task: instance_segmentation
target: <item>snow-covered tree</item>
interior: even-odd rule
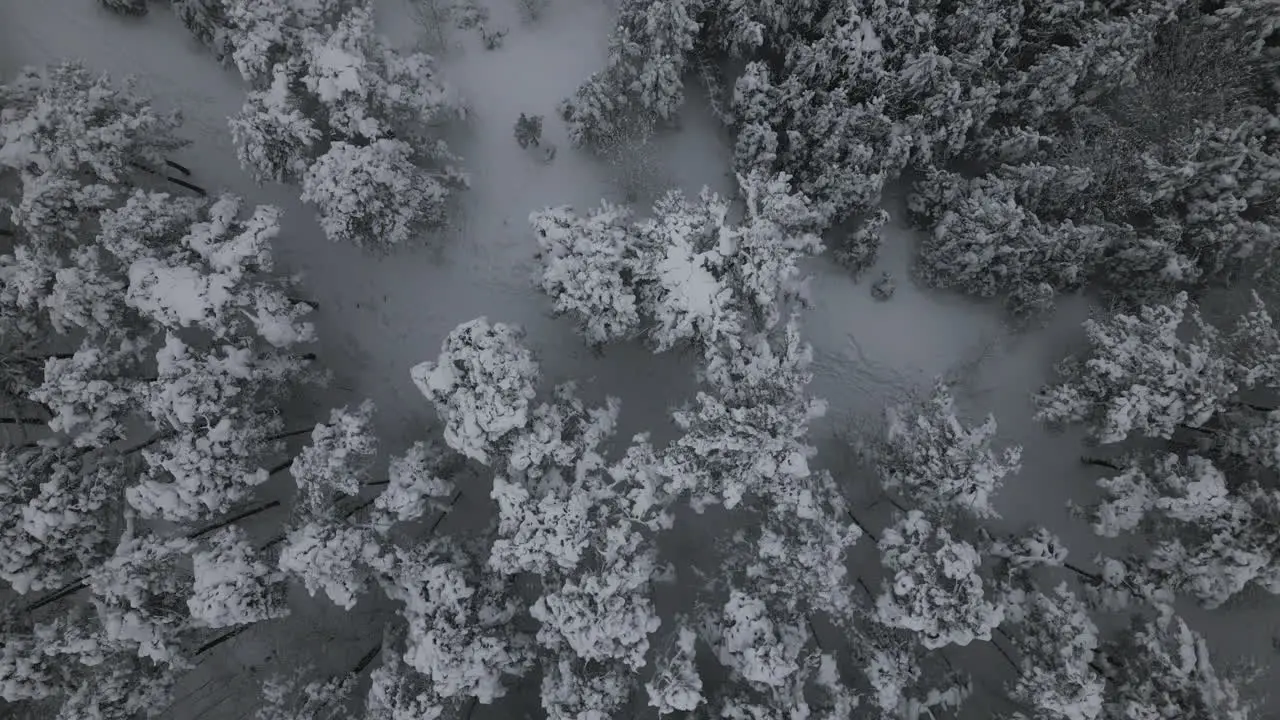
[[[540,693],[542,707],[549,720],[602,720],[614,716],[628,700],[634,684],[634,671],[624,663],[590,663],[562,656],[549,660],[544,667]]]
[[[113,458],[97,458],[80,451],[58,448],[0,448],[0,576],[19,594],[50,589],[84,573],[109,555],[117,529],[114,515],[119,507],[119,493],[126,480],[124,464]]]
[[[1217,607],[1252,582],[1273,593],[1280,591],[1280,536],[1274,528],[1275,512],[1280,506],[1280,494],[1252,483],[1240,488],[1230,487],[1226,476],[1211,460],[1197,455],[1183,457],[1170,453],[1131,463],[1120,474],[1098,481],[1106,496],[1092,510],[1095,532],[1108,537],[1141,529],[1152,533],[1153,547],[1145,562],[1147,570],[1174,589],[1190,593],[1208,607]]]
[[[530,661],[528,642],[512,625],[519,608],[506,578],[486,571],[473,553],[453,542],[436,540],[407,549],[398,549],[381,564],[379,578],[389,597],[404,604],[399,611],[408,625],[403,661],[429,679],[432,693],[444,699],[470,697],[487,704],[506,694],[505,680],[523,675]]]
[[[913,200],[913,213],[934,217],[925,226],[931,231],[921,251],[918,268],[925,281],[936,287],[953,287],[982,298],[1003,295],[1012,312],[1021,313],[1045,309],[1053,295],[1082,288],[1105,250],[1104,230],[1101,226],[1075,223],[1067,218],[1056,222],[1043,220],[1031,209],[1025,181],[1010,167],[997,172],[968,181],[954,173],[935,171],[926,177]],[[1075,187],[1070,186],[1060,196],[1069,198]],[[1054,187],[1055,191],[1065,184],[1059,178]]]
[[[491,454],[504,437],[527,424],[529,406],[535,395],[534,384],[540,370],[531,353],[521,345],[521,332],[518,328],[500,323],[491,324],[483,317],[459,325],[445,337],[438,360],[413,366],[410,374],[416,386],[435,406],[445,424],[444,439],[451,449],[487,465]]]
[[[808,632],[802,624],[803,620],[797,616],[779,617],[761,598],[734,588],[720,609],[704,614],[702,631],[721,662],[734,673],[749,682],[766,686],[782,686],[790,676],[800,671],[800,656],[808,637]]]
[[[693,483],[695,506],[716,501],[732,509],[747,495],[769,498],[783,506],[796,507],[801,487],[812,472],[808,463],[816,451],[807,443],[809,423],[825,413],[825,403],[803,392],[810,378],[811,349],[801,340],[798,323],[792,321],[779,337],[757,336],[728,341],[712,351],[704,377],[712,387],[698,393],[693,404],[672,413],[677,425],[684,433],[666,448],[666,462]]]
[[[587,339],[594,344],[633,337],[643,326],[658,352],[689,343],[702,350],[742,332],[770,329],[788,314],[787,309],[805,302],[805,283],[798,266],[803,259],[821,252],[821,242],[813,232],[821,223],[806,197],[792,191],[788,175],[771,176],[753,172],[737,178],[744,200],[744,218],[732,224],[730,202],[705,188],[695,201],[673,190],[654,204],[653,217],[627,226],[628,211],[607,205],[584,218],[571,214],[567,208],[552,208],[530,216],[543,249],[541,288],[553,298],[557,312],[574,315]]]
[[[297,53],[303,51],[308,41],[305,31],[336,21],[343,10],[352,4],[346,0],[315,0],[305,3],[297,3],[286,0],[216,0],[215,4],[220,6],[220,23],[225,44],[231,49],[228,59],[248,82],[261,85],[273,68]]]
[[[649,596],[650,584],[657,570],[655,547],[642,535],[625,523],[606,528],[593,551],[598,567],[583,570],[544,592],[530,609],[530,614],[542,624],[536,638],[543,646],[554,649],[566,648],[582,660],[622,662],[634,668],[644,667],[649,644],[648,636],[658,629],[660,622]]]
[[[419,720],[439,717],[447,712],[461,710],[460,698],[444,698],[437,693],[430,679],[407,665],[398,647],[390,647],[389,637],[384,643],[381,664],[370,673],[370,685],[364,707],[366,720]]]
[[[1136,619],[1130,629],[1114,642],[1106,644],[1103,649],[1107,657],[1115,659],[1108,669],[1108,681],[1104,697],[1102,718],[1109,720],[1140,717],[1160,717],[1175,713],[1181,716],[1221,720],[1248,720],[1252,715],[1252,705],[1242,697],[1238,683],[1234,678],[1221,675],[1214,665],[1204,638],[1189,628],[1183,620],[1170,614],[1162,614],[1155,617]]]
[[[631,279],[644,258],[640,254],[640,247],[628,222],[631,214],[626,209],[606,203],[583,218],[574,214],[567,207],[551,208],[530,214],[529,220],[540,244],[541,288],[553,301],[555,313],[574,317],[584,338],[593,345],[632,338],[639,334],[641,325],[636,289]]]
[[[43,704],[27,708],[28,712],[40,712],[42,716],[68,720],[75,718],[102,718],[106,720],[122,720],[148,714],[169,705],[176,678],[172,666],[140,657],[134,652],[108,640],[79,621],[63,619],[47,625],[37,625],[32,632],[5,636],[0,653],[0,699],[19,702],[15,710],[22,717],[22,699],[42,700]]]
[[[972,545],[953,538],[946,528],[934,526],[920,511],[912,510],[884,531],[879,542],[882,564],[891,575],[877,600],[876,617],[884,625],[916,632],[922,645],[932,650],[952,644],[967,645],[975,639],[989,640],[992,632],[1004,619],[1005,610],[997,599],[984,593],[984,583],[980,573],[981,557]]]
[[[147,14],[148,10],[147,0],[100,0],[101,4],[109,10],[125,15],[131,15],[135,16]]]
[[[182,634],[189,629],[190,621],[186,614],[186,601],[191,595],[192,581],[179,570],[181,561],[193,548],[193,543],[185,538],[164,539],[153,535],[136,535],[129,529],[121,539],[113,555],[89,573],[86,579],[105,639],[134,648],[139,656],[156,662],[179,666],[183,663]]]
[[[354,140],[372,141],[409,132],[420,123],[430,123],[459,112],[460,106],[452,90],[442,82],[431,57],[421,53],[401,53],[393,49],[385,38],[375,32],[372,12],[368,6],[358,5],[346,11],[336,23],[307,31],[303,40],[301,84],[327,109],[326,125],[339,135]]]
[[[347,610],[352,608],[367,588],[371,573],[370,567],[380,553],[379,545],[372,531],[365,528],[342,523],[332,518],[318,518],[301,525],[288,533],[280,553],[279,569],[298,578],[312,596],[321,590],[335,604]]]
[[[449,478],[456,469],[455,455],[451,459],[447,450],[433,442],[418,441],[403,454],[392,458],[388,470],[388,486],[374,501],[374,516],[371,522],[375,529],[385,533],[394,523],[413,521],[423,516],[432,505],[439,502],[435,498],[449,497],[454,491],[454,485]]]
[[[218,423],[192,427],[162,438],[141,452],[147,469],[139,483],[126,489],[125,495],[130,505],[145,517],[159,517],[177,521],[189,521],[222,513],[250,495],[256,487],[267,481],[271,473],[262,466],[263,459],[279,451],[281,444],[270,439],[270,434],[279,431],[279,420],[272,424],[223,417]]]
[[[1118,443],[1133,434],[1156,438],[1170,438],[1178,427],[1199,428],[1225,408],[1228,400],[1237,390],[1236,373],[1229,356],[1225,353],[1219,332],[1201,320],[1199,312],[1190,308],[1195,335],[1185,340],[1177,335],[1190,306],[1186,293],[1181,293],[1168,305],[1142,306],[1137,315],[1119,314],[1102,321],[1090,320],[1084,324],[1090,343],[1090,356],[1082,361],[1070,356],[1057,367],[1064,382],[1046,389],[1037,397],[1038,419],[1052,423],[1082,422],[1100,443]]]
[[[1092,667],[1099,642],[1099,631],[1081,600],[1062,583],[1049,594],[1036,590],[1009,592],[1005,603],[1009,634],[1019,658],[1019,673],[1008,689],[1012,700],[1036,710],[1034,716],[1064,720],[1097,720],[1103,711],[1104,680]]]
[[[176,113],[162,113],[153,108],[149,100],[134,91],[135,82],[130,78],[117,88],[106,74],[94,74],[81,63],[70,61],[42,68],[26,68],[0,91],[0,140],[0,167],[25,175],[64,175],[90,183],[100,182],[113,183],[131,176],[138,164],[149,169],[162,166],[165,156],[187,144],[175,135],[181,117]]]
[[[287,675],[274,675],[263,682],[261,693],[263,701],[254,714],[255,720],[342,720],[348,716],[346,704],[356,686],[354,675],[341,675],[318,679],[311,679],[312,671],[307,667],[302,667]]]
[[[572,96],[561,103],[560,113],[569,125],[569,137],[575,145],[601,146],[617,139],[629,122],[649,123],[674,120],[683,101],[683,74],[698,37],[700,12],[708,3],[703,0],[629,0],[621,5],[619,18],[610,38],[608,59],[605,68],[589,77]]]
[[[338,142],[308,167],[302,179],[302,201],[317,205],[322,229],[330,239],[369,248],[390,248],[404,243],[422,226],[441,223],[447,190],[440,177],[423,171],[411,161],[413,149],[403,141],[383,138],[361,146]]]
[[[350,496],[357,495],[370,475],[378,449],[372,426],[373,402],[366,400],[354,411],[344,407],[331,411],[328,423],[317,424],[311,435],[311,442],[295,456],[291,466],[291,472],[300,490],[304,503],[318,511],[330,504],[335,493]]]
[[[266,89],[250,91],[240,112],[229,118],[230,130],[241,166],[250,172],[257,181],[294,182],[303,177],[311,160],[313,148],[321,138],[321,132],[314,120],[302,111],[301,106],[304,98],[298,96],[291,86],[290,74],[285,66],[276,66],[270,85]]]
[[[886,490],[900,493],[914,506],[929,512],[962,511],[983,519],[997,516],[991,501],[1007,474],[1020,470],[1021,447],[1015,446],[996,453],[990,447],[996,431],[995,417],[989,415],[982,425],[967,428],[957,417],[953,399],[947,386],[939,380],[928,400],[915,406],[905,404],[888,410],[888,433],[875,454],[881,481]]]
[[[246,533],[239,526],[230,526],[209,538],[207,547],[193,553],[193,581],[192,596],[186,601],[192,620],[206,627],[221,628],[252,623],[287,616],[290,611],[284,601],[282,574],[268,566],[257,554],[248,541]]]
[[[695,631],[680,624],[668,642],[668,649],[658,660],[653,678],[645,686],[648,696],[648,705],[655,708],[658,715],[663,716],[683,711],[693,711],[704,702],[702,681],[695,664],[695,644],[698,636]]]
[[[48,424],[50,429],[70,436],[77,447],[101,447],[123,438],[126,431],[124,422],[135,403],[131,390],[137,385],[126,373],[138,364],[138,349],[131,341],[125,341],[117,348],[101,348],[85,343],[69,357],[49,357],[45,362],[43,383],[29,392],[28,399],[50,409],[53,416]]]
[[[864,533],[851,519],[833,477],[825,471],[815,474],[803,489],[801,501],[792,506],[777,505],[767,500],[757,505],[759,516],[751,528],[736,532],[729,547],[732,582],[756,594],[780,612],[809,616],[819,612],[838,625],[847,625],[857,620],[860,610],[854,599],[854,590],[847,567],[851,549]]]

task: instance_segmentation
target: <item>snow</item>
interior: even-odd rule
[[[10,78],[20,65],[76,57],[114,76],[139,75],[139,89],[156,97],[158,106],[182,109],[185,119],[181,134],[194,144],[175,155],[210,192],[226,186],[254,203],[275,205],[283,212],[281,233],[273,242],[279,269],[304,275],[298,294],[321,303],[314,317],[318,356],[336,373],[332,393],[299,400],[299,406],[318,410],[371,398],[380,410],[373,422],[389,451],[399,451],[422,437],[433,413],[409,376],[409,368],[438,355],[443,337],[459,323],[481,316],[523,326],[547,382],[576,378],[593,391],[621,397],[620,437],[652,429],[655,444],[669,436],[668,408],[694,396],[690,363],[672,354],[654,356],[638,343],[613,346],[597,359],[575,333],[571,322],[551,318],[550,304],[533,283],[535,241],[525,219],[530,212],[551,206],[595,207],[602,197],[646,208],[669,187],[694,195],[704,184],[724,193],[731,152],[700,91],[691,87],[681,133],[668,133],[599,161],[571,150],[553,107],[603,64],[611,10],[595,0],[555,0],[538,25],[525,29],[514,24],[501,50],[484,51],[473,36],[461,33],[440,66],[441,75],[460,89],[472,108],[465,131],[449,138],[471,179],[471,188],[458,194],[451,228],[383,257],[325,241],[314,212],[301,206],[297,186],[257,185],[239,166],[226,121],[244,102],[246,88],[236,71],[217,67],[213,59],[159,3],[145,19],[125,21],[84,0],[43,0],[0,4],[0,68]],[[1062,297],[1051,327],[1007,339],[998,308],[902,283],[891,301],[878,303],[843,270],[823,261],[810,261],[814,307],[804,316],[805,333],[814,346],[814,380],[808,390],[831,404],[827,417],[814,423],[819,437],[876,426],[883,407],[928,388],[935,375],[964,375],[956,403],[970,417],[995,413],[1001,444],[1023,446],[1022,471],[993,500],[1010,528],[1034,519],[1062,536],[1075,559],[1084,564],[1105,544],[1064,509],[1066,500],[1088,501],[1093,492],[1091,474],[1079,466],[1080,432],[1053,434],[1033,421],[1029,394],[1050,379],[1050,364],[1080,343],[1086,304]],[[1268,658],[1278,602],[1268,597],[1230,607],[1230,616],[1179,608],[1219,652]],[[886,270],[907,279],[914,237],[904,229],[902,199],[890,192],[883,245],[871,278]],[[555,161],[545,165],[528,156],[511,137],[511,125],[521,112],[548,116],[543,142],[561,146]],[[410,45],[424,35],[400,1],[382,0],[377,21],[397,45]],[[864,477],[847,481],[854,505],[872,500]],[[1280,681],[1280,663],[1272,663],[1262,683]],[[345,602],[343,579],[334,579],[338,597]],[[67,407],[64,419],[89,422]],[[830,442],[818,442],[823,453],[840,449]]]

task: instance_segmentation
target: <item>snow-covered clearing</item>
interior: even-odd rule
[[[493,0],[494,24],[511,28],[501,49],[486,51],[475,33],[455,31],[441,60],[443,76],[460,89],[471,107],[467,122],[449,139],[471,177],[471,190],[461,193],[452,228],[384,258],[325,240],[312,211],[301,206],[296,186],[256,186],[236,161],[225,119],[240,108],[246,88],[233,70],[221,68],[161,5],[139,20],[114,16],[89,0],[6,0],[0,4],[0,68],[8,77],[20,66],[74,57],[118,77],[134,73],[159,106],[181,108],[192,145],[177,158],[195,172],[193,180],[210,190],[228,188],[255,204],[277,204],[285,213],[275,253],[283,269],[301,274],[306,297],[319,303],[316,352],[337,377],[330,394],[304,400],[316,422],[333,406],[373,399],[384,449],[398,452],[426,434],[433,412],[410,378],[409,368],[436,356],[446,332],[475,317],[523,325],[543,368],[543,387],[576,378],[592,401],[608,393],[622,398],[621,437],[651,429],[660,442],[670,433],[668,409],[693,394],[692,364],[674,354],[654,355],[638,344],[616,347],[596,358],[573,331],[571,322],[550,319],[548,300],[532,285],[534,242],[525,219],[531,211],[565,203],[583,211],[604,199],[645,204],[672,187],[694,194],[705,184],[722,193],[728,189],[729,151],[724,133],[694,87],[680,132],[667,132],[606,162],[570,149],[553,108],[603,61],[612,10],[603,0],[554,0],[537,25],[521,25],[514,2]],[[1065,511],[1066,500],[1085,501],[1092,493],[1090,474],[1077,461],[1081,448],[1077,434],[1053,435],[1032,420],[1030,393],[1047,380],[1051,364],[1082,337],[1078,322],[1088,314],[1084,301],[1063,301],[1050,327],[1013,336],[1004,330],[1000,308],[917,288],[908,281],[913,237],[902,225],[901,197],[891,197],[882,256],[860,284],[826,261],[812,264],[814,308],[805,316],[805,331],[815,350],[813,393],[831,403],[817,439],[828,466],[842,465],[836,434],[876,426],[884,405],[925,387],[939,373],[961,378],[958,402],[973,417],[996,413],[1000,443],[1023,445],[1022,472],[1009,480],[994,502],[1009,526],[1042,523],[1061,536],[1084,566],[1101,541]],[[1276,598],[1252,596],[1211,613],[1183,606],[1187,619],[1210,637],[1223,660],[1253,656],[1278,681],[1280,666],[1270,668],[1271,638],[1280,620]],[[237,663],[253,664],[264,649],[234,643],[225,666],[202,677],[210,685],[172,708],[175,718],[237,717],[253,697],[227,698],[227,688]],[[512,124],[521,112],[546,116],[544,139],[560,148],[553,162],[544,163],[512,138]],[[411,18],[405,0],[383,0],[378,23],[396,44],[415,45],[426,31]],[[898,280],[898,292],[884,303],[870,297],[870,281],[887,269]],[[875,499],[867,476],[843,478],[853,500],[863,507]],[[319,629],[347,624],[342,612],[323,606],[309,619]],[[323,654],[331,637],[294,638],[309,654]],[[472,508],[488,502],[473,492]],[[969,654],[981,663],[985,649]]]

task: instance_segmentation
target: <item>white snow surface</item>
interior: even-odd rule
[[[372,398],[380,410],[374,421],[387,451],[399,453],[423,436],[433,415],[429,402],[414,388],[408,369],[437,355],[444,336],[458,324],[480,316],[522,326],[543,370],[543,387],[577,378],[591,401],[610,393],[622,399],[619,437],[653,429],[655,443],[670,438],[669,408],[693,396],[693,367],[674,354],[653,355],[637,343],[609,348],[597,359],[574,332],[571,319],[552,320],[549,301],[534,285],[536,242],[526,220],[531,211],[567,204],[584,213],[605,198],[619,203],[632,194],[640,214],[667,189],[682,188],[692,197],[705,184],[722,193],[729,191],[731,149],[697,88],[691,86],[680,132],[668,132],[607,162],[570,149],[554,107],[603,63],[613,9],[603,0],[555,0],[536,26],[521,26],[513,3],[492,2],[495,21],[512,29],[501,49],[485,52],[474,33],[457,32],[440,58],[442,74],[470,103],[466,127],[448,138],[470,177],[471,189],[459,193],[451,228],[382,256],[325,240],[312,210],[301,205],[298,186],[256,185],[238,164],[226,120],[243,104],[247,89],[234,68],[222,68],[159,2],[145,18],[122,18],[87,0],[5,0],[0,3],[0,70],[10,79],[20,66],[76,58],[117,78],[134,73],[160,109],[177,106],[186,117],[182,133],[194,142],[174,158],[193,169],[192,181],[214,193],[223,188],[283,210],[282,230],[273,245],[279,271],[302,274],[300,293],[321,304],[315,318],[318,357],[336,373],[333,389],[304,401],[317,419],[334,407]],[[815,352],[813,393],[829,401],[830,413],[816,425],[820,464],[834,464],[832,431],[879,428],[883,406],[927,388],[935,375],[956,372],[986,356],[955,390],[958,405],[969,420],[994,412],[1002,445],[1023,445],[1023,469],[993,500],[1008,528],[1039,522],[1061,536],[1075,561],[1085,564],[1107,543],[1066,513],[1064,502],[1091,500],[1095,475],[1076,461],[1082,449],[1078,432],[1055,435],[1033,421],[1030,393],[1050,379],[1050,364],[1082,343],[1086,303],[1065,299],[1050,327],[1011,338],[1002,326],[1000,309],[951,295],[921,291],[908,281],[913,235],[902,228],[902,199],[891,195],[880,260],[866,278],[888,269],[900,283],[894,298],[882,304],[826,260],[811,262],[813,308],[803,320]],[[1280,601],[1252,596],[1222,612],[1180,607],[1194,628],[1205,633],[1223,661],[1251,655],[1265,668],[1258,688],[1280,681],[1280,663],[1272,662],[1271,634],[1280,628]],[[521,112],[546,115],[544,140],[561,148],[554,162],[545,165],[517,146],[511,126]],[[397,46],[410,46],[426,34],[411,18],[404,0],[379,0],[378,24]],[[842,479],[852,502],[866,504],[875,493],[866,473]],[[195,717],[205,706],[194,700],[173,707],[179,716]],[[228,702],[207,717],[237,717],[246,707]],[[680,543],[694,553],[699,543]]]

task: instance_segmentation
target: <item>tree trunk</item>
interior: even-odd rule
[[[1009,663],[1013,668],[1021,674],[1021,667],[1008,652],[997,643],[993,636],[991,643]],[[1009,634],[999,627],[994,629],[1012,645],[1013,641]]]
[[[282,504],[277,500],[273,500],[256,507],[247,509],[215,523],[191,532],[186,535],[187,539],[195,539],[215,531],[243,519],[280,506]]]
[[[193,191],[202,197],[208,195],[207,191],[200,187],[186,181],[177,178],[165,177],[167,181]]]
[[[164,161],[167,166],[178,171],[187,177],[191,175],[190,169],[176,162],[166,158]]]
[[[268,442],[272,442],[304,434],[308,434],[314,432],[314,426],[283,432],[266,438]]]
[[[291,467],[294,458],[290,458],[278,464],[269,470],[269,477],[273,476]]]
[[[172,434],[168,432],[161,433],[158,433],[143,443],[138,445],[123,452],[121,456],[127,456],[143,450],[160,441],[170,436]]]
[[[450,501],[449,505],[444,509],[440,513],[436,520],[427,531],[427,537],[432,536],[445,517],[450,513],[462,495],[462,491],[456,491]]]
[[[74,594],[88,587],[86,579],[82,578],[65,586],[52,594],[30,604],[23,609],[23,613],[30,613],[64,598]]]
[[[369,666],[382,650],[382,644],[379,643],[362,657],[355,667],[352,672],[353,675],[358,675]]]
[[[246,624],[225,633],[205,643],[195,650],[193,655],[198,656],[203,654],[232,639],[252,627],[252,624]]]
[[[1117,471],[1122,471],[1121,467],[1106,459],[1089,456],[1081,456],[1079,461],[1083,464],[1099,466],[1108,468]]]
[[[1064,561],[1063,566],[1067,569],[1075,573],[1080,576],[1096,582],[1101,582],[1101,576],[1085,570],[1069,562]]]
[[[869,530],[866,526],[855,517],[850,509],[846,508],[846,513],[850,520],[865,534],[872,539],[873,542],[878,542],[876,535]]]
[[[1238,406],[1261,412],[1273,412],[1278,408],[1259,405],[1252,403],[1240,401],[1236,401]]]

